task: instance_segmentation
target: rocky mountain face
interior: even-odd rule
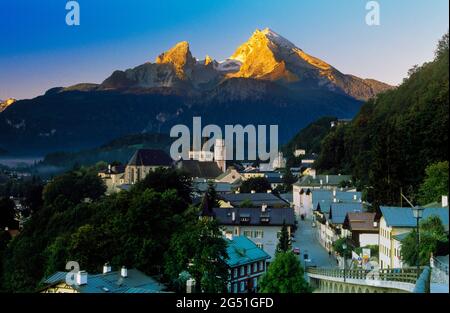
[[[190,95],[209,91],[229,79],[238,78],[275,82],[288,86],[294,89],[307,86],[311,88],[324,88],[334,92],[341,92],[359,100],[366,100],[392,87],[376,80],[359,78],[352,75],[345,75],[327,63],[308,54],[286,39],[269,29],[255,31],[248,41],[240,46],[229,59],[219,62],[208,56],[203,60],[197,60],[192,55],[187,42],[178,43],[168,51],[158,56],[155,63],[149,63],[124,71],[117,71],[98,87],[102,90],[113,89],[136,88],[143,89],[167,87],[182,90]]]
[[[321,116],[327,115],[350,119],[359,109],[361,102],[393,87],[383,83],[344,74],[325,62],[308,54],[286,39],[269,29],[255,31],[248,41],[240,46],[230,58],[220,62],[207,55],[202,61],[193,57],[188,42],[181,42],[158,56],[154,62],[148,62],[131,69],[116,71],[100,84],[90,84],[84,83],[64,88],[60,87],[51,89],[44,95],[30,100],[19,101],[0,114],[0,147],[23,153],[30,151],[49,152],[59,149],[69,149],[88,148],[127,134],[147,132],[169,132],[172,126],[181,123],[191,125],[193,116],[202,116],[204,123],[227,124],[280,124],[280,141],[285,142],[300,129]]]
[[[0,113],[17,101],[16,99],[10,98],[6,100],[0,100]]]

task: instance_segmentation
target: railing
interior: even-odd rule
[[[436,268],[440,270],[447,275],[449,275],[449,265],[441,261],[437,258],[433,256],[432,256],[430,260],[430,263],[432,268]]]
[[[348,279],[367,280],[386,281],[401,282],[415,284],[418,279],[419,275],[422,271],[422,268],[419,274],[417,268],[391,269],[383,269],[368,271],[370,270],[354,269],[349,269],[345,270],[341,269],[325,268],[307,268],[307,273],[312,274],[325,276],[337,278],[344,278],[344,273],[345,271],[345,278]]]

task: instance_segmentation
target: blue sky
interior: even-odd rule
[[[366,78],[373,78],[393,84],[400,83],[411,66],[431,60],[438,40],[449,29],[449,0],[378,0],[381,8],[381,26],[370,27],[365,24],[366,0],[173,0],[78,0],[81,8],[81,26],[70,27],[65,24],[65,0],[0,0],[0,100],[11,96],[20,99],[34,97],[55,86],[66,86],[81,82],[101,82],[116,69],[125,69],[150,61],[177,42],[184,40],[189,40],[194,57],[202,58],[207,54],[219,60],[229,57],[241,43],[245,42],[255,29],[269,27],[294,43],[305,51],[328,62],[343,72]]]

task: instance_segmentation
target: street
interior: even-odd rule
[[[321,245],[316,238],[316,228],[312,228],[312,220],[308,219],[302,220],[298,218],[298,228],[294,237],[296,242],[292,242],[292,248],[296,247],[300,248],[301,253],[299,257],[303,266],[303,254],[306,252],[308,256],[312,263],[318,267],[337,267],[336,261],[334,257],[330,257],[327,251]]]

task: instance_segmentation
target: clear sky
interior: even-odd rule
[[[294,43],[306,52],[326,61],[345,73],[352,74],[365,78],[373,78],[393,84],[399,84],[412,66],[432,59],[436,43],[449,27],[449,0],[378,0],[381,10],[381,26],[369,27],[365,22],[367,0],[160,0],[78,0],[81,10],[81,26],[70,27],[65,24],[65,0],[0,0],[0,99],[11,97],[20,99],[34,97],[55,86],[66,86],[81,82],[101,82],[116,69],[123,70],[150,61],[177,42],[184,40],[189,40],[194,57],[202,58],[207,54],[219,60],[228,58],[241,43],[245,42],[255,29],[269,27]]]

